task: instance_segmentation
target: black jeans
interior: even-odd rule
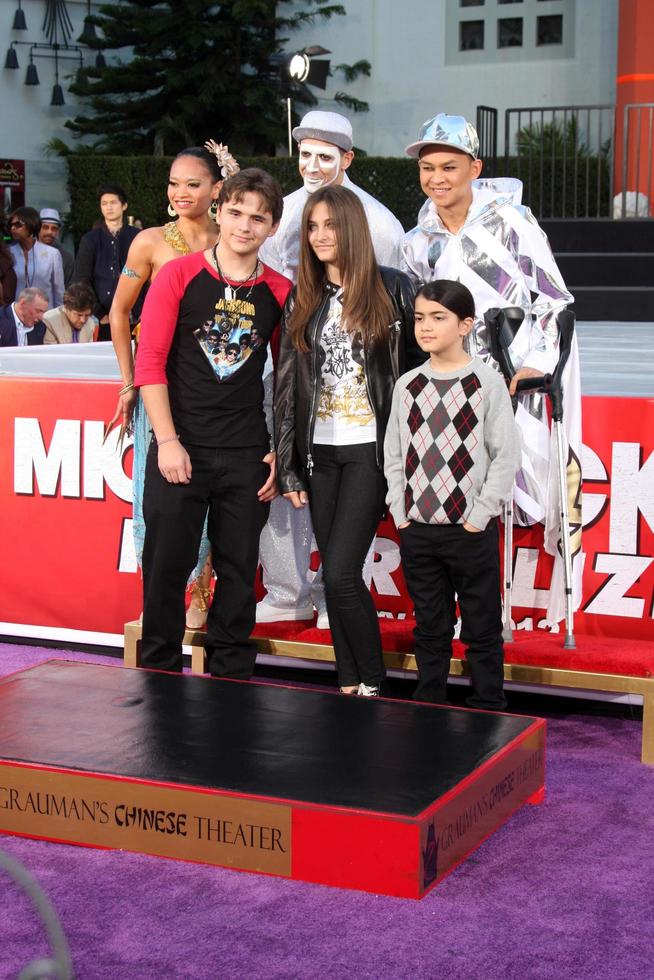
[[[211,675],[247,679],[251,676],[256,658],[256,647],[249,639],[254,626],[256,605],[254,585],[258,561],[259,537],[268,517],[269,505],[259,502],[257,494],[269,475],[269,466],[262,461],[266,448],[249,448],[222,450],[185,445],[192,463],[192,476],[189,484],[171,484],[159,473],[157,462],[157,448],[153,441],[147,457],[143,506],[146,529],[143,556],[144,589],[142,659],[143,666],[165,670],[182,671],[182,642],[185,625],[185,589],[188,578],[196,563],[204,520],[208,510],[208,532],[218,584],[215,598],[208,614],[206,648]]]
[[[341,446],[313,444],[314,469],[310,480],[310,505],[314,532],[321,556],[326,600],[340,686],[354,686],[362,682],[371,686],[379,686],[384,676],[379,625],[375,605],[362,577],[363,564],[385,507],[386,482],[376,463],[374,442],[359,445]]]
[[[415,653],[419,674],[419,682],[414,695],[414,699],[441,703],[445,701],[455,621],[455,593],[458,597],[462,621],[461,638],[467,648],[466,653],[472,680],[472,694],[466,701],[472,707],[498,709],[507,707],[503,689],[503,658],[501,593],[497,521],[492,520],[485,530],[477,533],[466,531],[461,524],[433,526],[412,521],[408,527],[399,531],[402,563],[406,584],[415,608]]]

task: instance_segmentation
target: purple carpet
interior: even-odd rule
[[[388,898],[119,852],[108,852],[1,836],[0,847],[23,864],[38,880],[57,911],[69,943],[78,980],[243,980],[247,978],[447,978],[451,980],[541,980],[568,977],[578,980],[616,980],[651,977],[651,912],[654,902],[654,769],[639,764],[641,723],[620,717],[562,715],[560,701],[548,722],[547,800],[541,807],[525,807],[421,902]],[[3,876],[0,886],[0,978],[14,978],[29,961],[50,954],[43,928],[26,897]],[[1,675],[54,657],[114,663],[110,658],[0,644]]]

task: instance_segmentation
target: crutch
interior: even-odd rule
[[[560,510],[566,605],[566,633],[563,648],[574,649],[576,645],[573,630],[572,563],[569,533],[569,520],[567,508],[567,465],[564,455],[562,422],[563,414],[563,398],[562,375],[570,353],[576,317],[572,311],[564,310],[556,317],[559,330],[559,358],[553,374],[541,377],[521,380],[517,386],[517,393],[541,391],[549,396],[556,436],[560,503]],[[491,309],[485,316],[489,334],[489,347],[507,381],[516,373],[508,349],[523,317],[517,317],[519,307],[505,310]],[[507,518],[505,525],[505,626],[502,636],[512,639],[511,620],[512,562],[512,507],[510,502],[504,512]],[[515,411],[518,398],[514,396],[513,402]],[[508,523],[509,512],[511,519]]]
[[[562,380],[563,372],[570,354],[575,327],[575,313],[566,308],[557,315],[557,323],[559,330],[559,358],[547,391],[550,401],[553,421],[556,437],[560,503],[560,518],[562,553],[564,564],[564,579],[566,612],[565,617],[566,631],[563,649],[575,649],[573,597],[573,580],[569,517],[567,503],[567,461],[564,450],[563,431],[563,387]]]
[[[491,353],[498,364],[505,379],[509,383],[515,373],[509,349],[524,318],[524,310],[519,307],[510,307],[502,309],[494,308],[487,311],[484,317],[486,325]],[[503,599],[504,621],[502,634],[504,642],[513,642],[513,636],[511,615],[512,597],[513,529],[513,494],[503,503],[504,545],[504,580]],[[514,413],[517,407],[517,396],[513,396],[512,401]]]

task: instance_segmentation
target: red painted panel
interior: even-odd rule
[[[140,579],[131,556],[131,447],[121,456],[102,447],[102,424],[114,413],[116,383],[2,378],[0,382],[0,532],[5,559],[0,569],[0,622],[66,629],[122,634],[124,623],[137,617],[140,610]],[[583,398],[585,455],[584,478],[584,549],[586,553],[582,610],[576,616],[576,628],[579,633],[647,639],[653,637],[654,561],[654,399],[587,398]],[[526,629],[543,618],[552,560],[541,551],[541,529],[516,529],[514,539],[514,618]],[[390,520],[380,525],[372,588],[380,616],[400,622],[412,613],[402,576],[396,532]]]

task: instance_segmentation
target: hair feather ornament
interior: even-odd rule
[[[224,179],[232,176],[239,172],[240,166],[228,149],[227,145],[220,144],[211,139],[204,143],[204,147],[207,151],[215,156]]]

